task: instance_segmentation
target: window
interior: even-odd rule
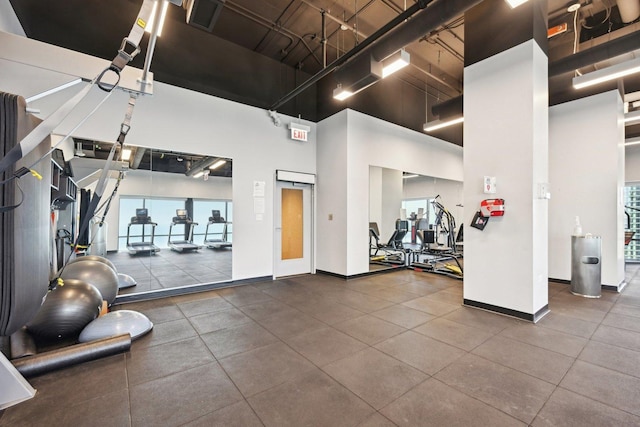
[[[640,262],[640,211],[635,209],[640,209],[640,185],[634,185],[632,186],[626,186],[624,193],[624,201],[626,208],[625,210],[628,215],[627,219],[629,223],[625,223],[625,231],[632,231],[636,233],[630,243],[625,246],[625,261]]]

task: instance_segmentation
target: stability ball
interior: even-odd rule
[[[118,291],[118,277],[116,272],[106,264],[98,261],[85,261],[68,264],[64,269],[60,277],[64,280],[71,279],[77,279],[82,280],[95,286],[100,292],[104,301],[105,299],[110,306],[115,299]]]
[[[44,302],[34,318],[27,326],[28,330],[38,336],[50,339],[58,338],[63,339],[75,336],[88,324],[98,316],[102,303],[102,296],[96,287],[82,280],[66,279],[63,286],[59,286],[48,294]]]
[[[117,269],[115,265],[108,259],[101,256],[95,255],[88,255],[84,256],[78,257],[70,261],[69,264],[75,263],[77,262],[96,261],[101,262],[107,265],[111,268],[117,273]]]

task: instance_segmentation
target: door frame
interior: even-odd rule
[[[273,220],[273,271],[272,275],[274,280],[278,278],[277,273],[277,267],[281,254],[278,253],[278,244],[277,240],[278,236],[277,230],[277,226],[279,219],[278,213],[281,207],[275,202],[280,199],[276,193],[279,191],[277,183],[280,182],[309,185],[311,198],[310,219],[311,223],[310,232],[310,274],[316,274],[316,261],[315,257],[316,251],[316,214],[315,191],[316,175],[302,172],[298,172],[276,169],[274,176],[273,189],[274,187]]]

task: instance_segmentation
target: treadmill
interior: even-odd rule
[[[136,208],[136,216],[132,217],[127,229],[127,236],[126,245],[130,255],[145,254],[154,254],[160,251],[160,248],[154,245],[155,227],[158,225],[152,221],[150,216],[148,216],[148,209],[144,208]],[[142,226],[142,239],[139,241],[132,242],[130,237],[130,231],[132,226],[138,226]],[[147,225],[151,226],[151,233],[150,240],[145,240],[145,226]]]
[[[219,210],[212,210],[212,215],[209,219],[205,232],[204,242],[203,242],[205,246],[210,249],[223,249],[232,247],[232,243],[227,241],[228,237],[228,227],[229,223],[225,221],[224,217],[221,217]],[[222,238],[209,238],[209,232],[210,226],[215,225],[219,225],[222,224],[222,229],[221,233],[214,233],[216,234],[220,234]]]
[[[189,252],[199,250],[203,246],[193,243],[193,229],[198,224],[194,222],[188,217],[186,209],[177,209],[175,218],[173,216],[172,222],[169,228],[168,245],[172,250],[179,252]],[[184,237],[187,239],[177,240],[172,240],[172,230],[174,225],[184,225]]]

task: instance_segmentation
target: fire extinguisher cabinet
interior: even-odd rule
[[[598,236],[585,235],[587,236],[572,236],[572,246],[571,259],[572,263],[571,272],[571,291],[573,294],[589,298],[599,298],[601,295],[601,238]]]

